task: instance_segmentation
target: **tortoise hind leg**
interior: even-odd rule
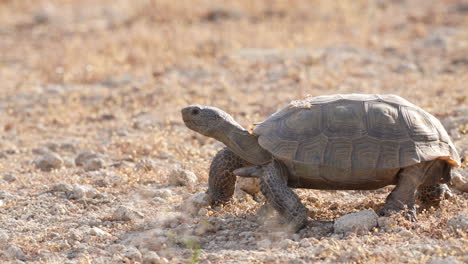
[[[275,160],[267,165],[263,166],[263,175],[261,178],[261,190],[270,205],[282,216],[283,220],[290,225],[293,231],[298,231],[307,224],[307,209],[301,202],[299,198],[287,185],[287,181],[289,172],[285,165],[278,161]]]
[[[418,164],[403,169],[399,172],[398,177],[398,181],[396,186],[387,198],[384,206],[379,212],[379,216],[387,216],[394,212],[398,212],[400,211],[407,210],[405,213],[408,219],[413,221],[417,219],[416,215],[415,204],[415,196],[417,188],[420,186],[424,177],[425,171],[422,165]]]
[[[417,194],[417,198],[420,202],[423,208],[436,207],[438,207],[440,203],[444,198],[448,198],[452,195],[450,190],[447,186],[446,184],[437,184],[433,185],[421,185],[418,189]]]
[[[213,159],[210,167],[208,185],[209,185],[207,193],[210,195],[214,203],[221,203],[226,202],[233,196],[235,187],[236,177],[233,172],[236,169],[249,165],[249,163],[238,156],[226,147],[222,149],[217,153]]]
[[[423,208],[438,207],[442,199],[452,196],[451,192],[447,185],[441,183],[449,183],[452,177],[451,174],[451,166],[444,161],[440,160],[434,160],[431,164],[428,169],[426,174],[424,183],[418,188],[417,194],[417,198],[420,202]]]

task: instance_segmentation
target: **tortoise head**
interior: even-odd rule
[[[229,114],[215,107],[196,105],[191,105],[186,107],[181,110],[182,118],[186,126],[190,129],[209,137],[217,138],[221,134],[225,134],[229,132],[228,129],[233,126],[240,127]]]

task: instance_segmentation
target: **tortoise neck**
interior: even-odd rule
[[[214,138],[224,143],[227,147],[241,158],[253,164],[258,165],[265,164],[271,160],[271,154],[259,146],[258,141],[258,137],[249,133],[249,132],[232,119],[230,122],[226,122],[221,125],[221,129],[219,129],[219,132],[215,133],[213,137]]]

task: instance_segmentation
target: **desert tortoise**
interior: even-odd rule
[[[460,158],[445,129],[435,117],[399,96],[386,95],[350,94],[342,95],[319,96],[301,101],[294,101],[248,131],[238,124],[230,115],[215,107],[193,105],[182,109],[182,117],[187,127],[206,136],[214,138],[224,143],[227,147],[218,152],[212,162],[209,175],[209,186],[208,193],[216,203],[229,200],[233,194],[236,176],[260,178],[262,192],[271,206],[296,230],[301,228],[307,221],[307,209],[300,201],[297,195],[288,187],[333,190],[371,190],[394,184],[395,188],[387,198],[384,207],[379,213],[383,215],[406,208],[410,218],[415,218],[415,197],[418,189],[423,202],[439,202],[438,197],[426,197],[435,194],[440,195],[444,183],[450,182],[451,168],[460,165]]]

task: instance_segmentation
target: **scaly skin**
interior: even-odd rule
[[[417,199],[421,202],[423,207],[425,208],[434,207],[439,207],[440,203],[443,199],[451,196],[452,195],[450,189],[444,184],[438,184],[434,185],[423,185],[418,188],[417,195]]]
[[[297,194],[290,189],[287,185],[288,174],[289,172],[285,165],[278,161],[275,160],[270,163],[261,167],[263,167],[263,175],[261,178],[261,190],[267,201],[282,217],[285,223],[291,226],[292,231],[298,231],[306,225],[307,221],[307,209],[301,202]]]
[[[242,167],[251,165],[247,161],[243,160],[227,148],[223,148],[214,157],[210,167],[208,184],[209,186],[207,193],[211,196],[214,204],[227,202],[233,195],[235,187],[236,177],[233,173],[234,170]]]

